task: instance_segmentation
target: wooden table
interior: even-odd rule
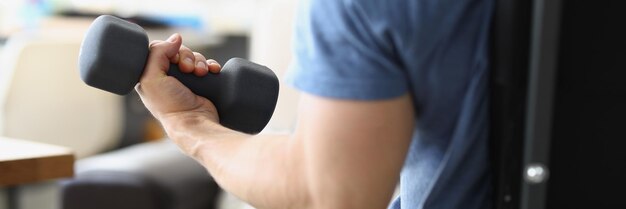
[[[6,186],[8,195],[8,208],[17,208],[17,203],[15,195],[15,186],[22,184],[31,183],[58,178],[70,177],[73,176],[74,158],[73,152],[68,148],[40,143],[2,137],[0,137],[0,186]]]

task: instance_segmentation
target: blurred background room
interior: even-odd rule
[[[291,45],[296,0],[0,0],[0,209],[247,209],[251,207],[222,191],[204,168],[178,150],[145,108],[136,93],[120,96],[87,86],[79,79],[78,58],[81,42],[89,25],[98,15],[111,14],[134,22],[145,28],[150,40],[165,39],[174,33],[181,33],[185,45],[223,64],[232,57],[241,57],[266,66],[273,70],[281,81],[278,102],[272,118],[264,132],[292,132],[299,93],[282,82],[292,60]],[[494,208],[626,208],[623,189],[626,185],[626,161],[624,125],[626,97],[625,72],[626,43],[620,25],[624,25],[623,1],[495,0],[493,19],[490,31],[489,118],[489,147]]]
[[[179,152],[176,146],[170,143],[158,123],[151,116],[134,92],[125,96],[120,96],[89,87],[80,80],[78,72],[78,54],[83,35],[94,18],[102,14],[111,14],[134,22],[145,28],[150,40],[163,40],[173,33],[181,33],[185,45],[223,64],[231,57],[241,57],[265,65],[274,70],[281,80],[290,63],[292,24],[295,2],[290,0],[14,0],[0,0],[0,99],[0,141],[9,138],[62,146],[71,149],[75,158],[74,177],[8,185],[0,184],[0,209],[144,208],[179,209],[213,208],[228,209],[251,208],[230,195],[223,193],[201,166]],[[279,101],[273,117],[264,132],[289,132],[294,128],[297,92],[281,82]]]

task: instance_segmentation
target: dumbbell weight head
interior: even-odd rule
[[[207,98],[213,102],[217,108],[221,124],[232,129],[248,133],[258,133],[263,129],[273,114],[278,95],[278,80],[275,74],[268,68],[240,58],[232,58],[224,64],[222,71],[218,74],[211,74],[201,77],[180,72],[177,64],[171,64],[167,74],[175,77],[196,94]],[[90,86],[121,95],[129,93],[138,82],[142,74],[149,53],[148,38],[144,30],[140,26],[112,16],[104,15],[96,18],[86,33],[80,49],[79,62],[79,69],[82,80]]]

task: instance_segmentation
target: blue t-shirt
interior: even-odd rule
[[[488,150],[488,34],[493,4],[490,0],[305,0],[300,4],[294,41],[296,57],[293,69],[289,73],[287,81],[302,91],[326,97],[353,100],[379,100],[397,97],[407,93],[411,94],[416,112],[416,123],[412,140],[401,175],[401,196],[392,203],[391,208],[413,209],[424,208],[451,209],[491,208]]]

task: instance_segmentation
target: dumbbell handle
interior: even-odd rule
[[[275,76],[269,68],[240,58],[233,58],[225,63],[220,73],[216,74],[210,73],[207,75],[200,77],[190,73],[184,73],[180,71],[177,64],[171,64],[167,74],[176,78],[193,92],[212,101],[218,111],[221,124],[230,128],[248,133],[256,133],[260,132],[271,117],[271,112],[266,111],[274,108],[278,91],[278,84]]]
[[[192,73],[184,73],[180,71],[178,64],[171,63],[169,69],[166,75],[174,77],[178,80],[195,94],[206,98],[213,102],[218,110],[221,108],[218,105],[222,103],[223,97],[221,93],[221,89],[224,84],[229,82],[231,76],[229,74],[232,69],[222,68],[222,71],[218,74],[209,73],[206,75],[201,77],[197,76]]]

